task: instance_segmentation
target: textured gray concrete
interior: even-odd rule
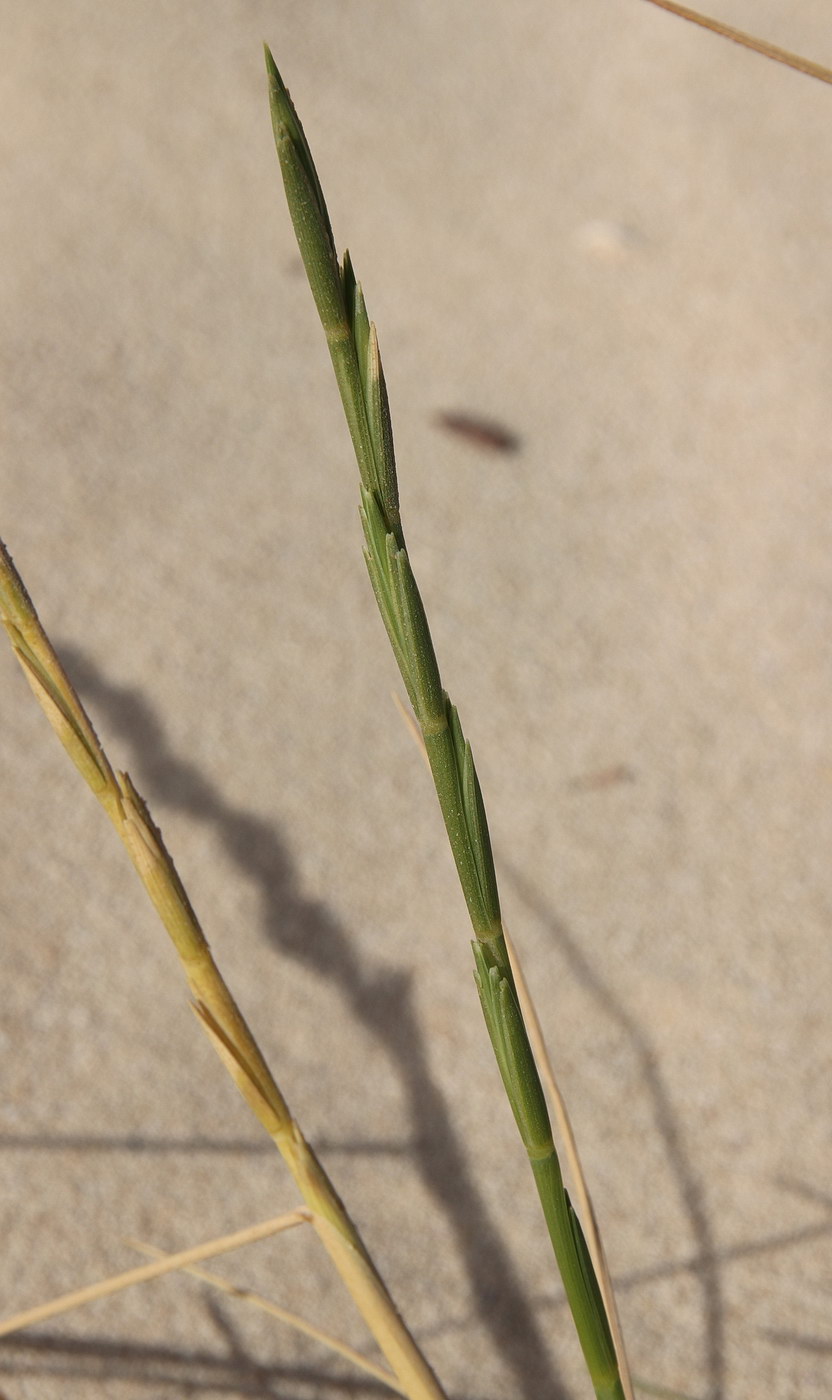
[[[355,470],[319,328],[292,241],[269,130],[260,40],[271,43],[312,138],[340,245],[349,244],[379,330],[394,412],[407,532],[447,681],[478,755],[511,928],[524,954],[594,1185],[636,1373],[702,1400],[825,1400],[832,1385],[832,1226],[829,990],[832,985],[832,551],[830,449],[832,92],[714,40],[636,0],[534,0],[451,6],[439,0],[164,0],[0,0],[0,528],[113,753],[149,798],[233,987],[453,1398],[571,1399],[589,1394],[473,992],[465,916],[426,774],[389,698],[398,682],[361,562]],[[293,1205],[296,1192],[188,1014],[179,969],[114,837],[46,727],[8,651],[0,651],[2,1033],[0,1314],[133,1264],[125,1235],[180,1248]],[[11,1400],[196,1396],[330,1397],[377,1393],[281,1326],[180,1277],[131,1292],[0,1345],[0,1391]],[[224,1271],[363,1344],[365,1333],[312,1239],[300,1233],[225,1262]],[[827,0],[721,0],[722,16],[830,63]],[[493,418],[519,437],[518,452],[496,452],[436,425],[453,410]]]

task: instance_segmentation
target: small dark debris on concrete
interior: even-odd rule
[[[600,770],[574,777],[569,782],[569,787],[575,790],[586,791],[595,791],[600,790],[624,783],[633,783],[636,779],[636,774],[630,766],[624,763],[619,763]]]
[[[435,420],[436,426],[465,439],[473,446],[489,451],[505,453],[514,453],[519,450],[521,443],[519,436],[502,424],[490,419],[459,411],[450,410],[437,413]]]

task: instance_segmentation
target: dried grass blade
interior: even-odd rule
[[[780,64],[825,83],[832,84],[832,70],[820,64],[792,53],[782,48],[705,15],[673,0],[647,0],[651,4]]]
[[[296,1314],[267,1299],[255,1291],[238,1285],[197,1265],[183,1265],[180,1270],[194,1276],[232,1297],[245,1301],[275,1317],[287,1325],[319,1342],[377,1379],[398,1394],[405,1395],[392,1373],[369,1359],[356,1349]],[[162,1250],[137,1240],[128,1240],[127,1243],[140,1252],[159,1259],[170,1258]]]
[[[49,1319],[101,1298],[110,1296],[136,1284],[143,1283],[215,1256],[271,1236],[301,1224],[309,1223],[313,1217],[310,1211],[300,1208],[264,1222],[163,1258],[160,1262],[140,1266],[30,1308],[0,1322],[0,1336],[7,1336],[26,1327]]]
[[[567,1107],[556,1079],[538,1014],[527,983],[516,947],[507,931],[505,935],[518,997],[541,1078],[557,1124],[582,1218],[587,1243],[597,1275],[618,1360],[620,1379],[626,1400],[635,1400],[633,1381],[629,1365],[614,1289],[596,1216]]]

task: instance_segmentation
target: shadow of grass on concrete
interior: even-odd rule
[[[373,965],[359,954],[355,941],[328,905],[303,895],[288,849],[273,825],[259,816],[229,803],[195,766],[173,751],[160,718],[140,690],[114,684],[76,647],[61,645],[62,661],[85,703],[106,716],[108,732],[128,746],[134,771],[152,808],[175,809],[210,827],[227,855],[260,895],[259,925],[265,939],[280,954],[305,965],[338,988],[347,1013],[377,1040],[399,1079],[410,1127],[405,1144],[377,1144],[375,1151],[405,1151],[452,1232],[479,1320],[520,1396],[534,1400],[544,1391],[554,1400],[564,1396],[541,1327],[495,1219],[487,1207],[441,1091],[430,1073],[427,1044],[414,1007],[410,972]],[[346,1150],[367,1150],[368,1144],[346,1144]]]
[[[62,647],[66,667],[82,695],[106,715],[109,729],[127,745],[150,800],[181,811],[210,826],[232,860],[260,893],[260,930],[275,950],[308,966],[338,987],[348,1013],[381,1044],[400,1080],[411,1126],[405,1142],[358,1141],[318,1144],[331,1153],[406,1155],[452,1228],[474,1301],[474,1309],[429,1329],[432,1336],[470,1326],[472,1314],[487,1332],[521,1396],[565,1396],[550,1361],[535,1310],[553,1305],[552,1297],[532,1299],[514,1270],[499,1229],[486,1208],[443,1097],[429,1070],[425,1039],[413,1006],[410,973],[366,962],[329,906],[302,896],[290,856],[277,831],[262,818],[230,805],[194,766],[173,753],[161,722],[141,692],[109,682],[76,648]],[[630,1044],[653,1110],[654,1122],[695,1243],[692,1253],[618,1279],[623,1290],[689,1271],[700,1280],[707,1400],[725,1400],[723,1265],[748,1256],[797,1246],[832,1232],[832,1222],[822,1222],[722,1249],[717,1248],[702,1188],[685,1153],[681,1130],[657,1057],[646,1033],[589,961],[573,935],[519,869],[503,859],[502,866],[523,903],[541,923],[578,980]],[[249,1396],[370,1395],[381,1389],[369,1380],[331,1377],[322,1371],[254,1363],[235,1340],[230,1356],[133,1345],[104,1338],[76,1340],[53,1334],[29,1332],[1,1343],[0,1374],[57,1376],[70,1380],[124,1378],[192,1394],[200,1389]],[[0,1149],[96,1152],[261,1154],[273,1151],[266,1142],[202,1137],[180,1139],[41,1134],[0,1135]],[[772,1343],[827,1353],[828,1341],[771,1332]],[[229,1344],[236,1336],[223,1311],[210,1299],[205,1305]]]

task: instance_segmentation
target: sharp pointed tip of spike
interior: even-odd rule
[[[291,111],[291,101],[288,91],[278,69],[268,44],[264,42],[264,55],[269,87],[269,92],[273,115],[278,114],[285,120],[287,108]]]
[[[264,42],[263,46],[266,69],[269,76],[272,81],[282,86],[279,73],[268,43]]]

